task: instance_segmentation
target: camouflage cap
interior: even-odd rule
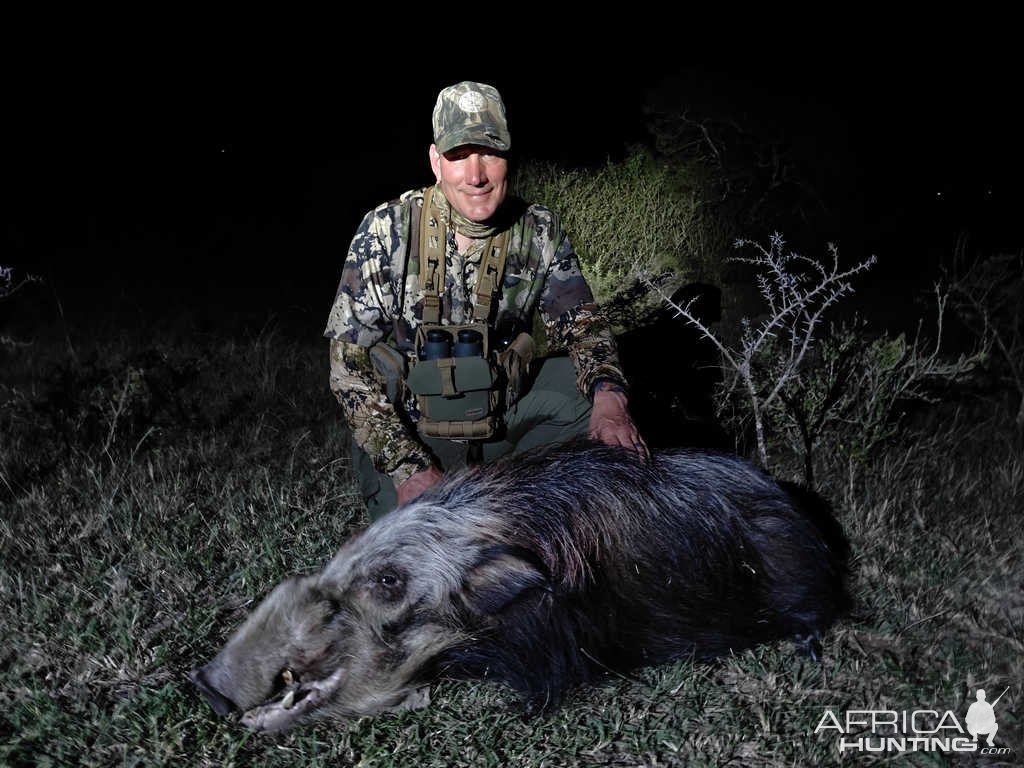
[[[503,151],[510,150],[510,136],[507,125],[504,105],[499,93],[493,86],[469,81],[464,81],[441,90],[433,112],[434,142],[438,152],[443,154],[457,147],[469,144],[479,145]]]

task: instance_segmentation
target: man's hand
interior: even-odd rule
[[[440,481],[443,477],[443,473],[435,467],[431,466],[412,475],[397,487],[397,502],[400,506],[414,499],[430,487]]]
[[[649,452],[628,411],[628,402],[624,391],[617,383],[602,381],[595,386],[592,412],[589,424],[589,436],[593,439],[609,445],[621,445],[635,451],[644,459],[649,458]]]

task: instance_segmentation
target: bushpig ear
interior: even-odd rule
[[[463,600],[470,609],[479,614],[491,615],[499,613],[514,603],[530,595],[536,594],[537,590],[550,591],[547,568],[536,554],[524,548],[506,545],[499,545],[484,550],[476,564],[468,571],[463,584]]]

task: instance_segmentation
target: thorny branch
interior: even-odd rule
[[[746,318],[739,348],[731,347],[722,342],[692,311],[694,298],[684,306],[676,303],[646,275],[639,276],[654,291],[681,317],[715,345],[722,357],[724,371],[732,377],[728,392],[741,387],[749,400],[754,421],[760,462],[767,469],[769,464],[765,432],[765,414],[799,371],[815,339],[815,335],[826,311],[842,297],[853,292],[850,279],[876,263],[872,257],[849,269],[841,270],[836,246],[829,244],[830,264],[786,251],[783,236],[774,233],[767,248],[753,241],[737,239],[735,248],[752,247],[753,256],[738,256],[730,260],[750,265],[760,273],[755,278],[769,310],[768,317],[755,329]],[[755,362],[767,347],[781,338],[787,347],[783,357],[766,373],[755,370]]]

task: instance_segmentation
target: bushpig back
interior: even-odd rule
[[[451,669],[503,678],[540,706],[556,702],[567,687],[607,670],[621,670],[683,656],[708,658],[781,637],[816,641],[848,602],[843,584],[848,547],[826,505],[807,515],[802,500],[744,461],[730,455],[687,450],[662,454],[647,464],[623,449],[576,445],[516,462],[501,473],[501,489],[491,487],[486,467],[439,487],[429,502],[450,509],[473,510],[483,529],[501,530],[489,544],[531,554],[511,570],[535,569],[543,588],[521,590],[497,600],[505,609],[483,623],[494,631],[489,635],[476,626],[476,642],[447,653]]]

